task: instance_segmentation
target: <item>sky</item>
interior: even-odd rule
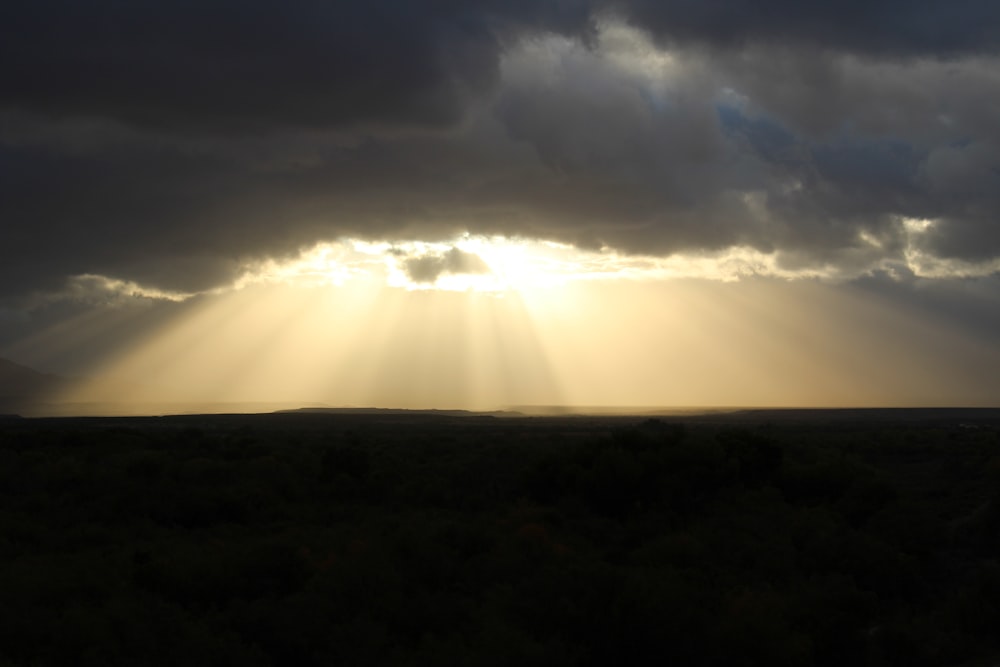
[[[15,0],[0,7],[0,358],[81,379],[62,401],[204,401],[488,409],[528,405],[651,406],[997,406],[1000,370],[1000,4],[984,0],[877,0],[807,3],[784,0],[322,0],[216,2]]]

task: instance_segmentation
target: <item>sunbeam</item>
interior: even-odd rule
[[[451,243],[367,244],[347,241],[321,245],[287,261],[250,263],[236,283],[177,302],[117,304],[74,317],[18,344],[20,350],[53,347],[44,341],[71,328],[90,341],[119,336],[118,352],[51,401],[138,412],[137,404],[167,412],[182,404],[220,411],[308,405],[487,410],[539,406],[815,406],[980,404],[995,382],[978,371],[1000,361],[1000,354],[984,340],[858,289],[850,290],[818,280],[666,278],[661,264],[513,239],[462,237]]]

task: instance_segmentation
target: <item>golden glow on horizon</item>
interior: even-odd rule
[[[243,403],[491,410],[515,405],[686,406],[825,406],[978,405],[995,396],[993,375],[982,370],[1000,367],[1000,352],[966,332],[855,291],[779,268],[776,258],[739,247],[713,256],[653,258],[581,250],[555,243],[465,235],[448,242],[370,242],[350,240],[319,244],[284,262],[270,259],[250,264],[235,285],[172,302],[173,318],[141,339],[135,339],[87,375],[99,379],[83,383],[56,399],[66,402],[128,402],[147,405]],[[89,336],[114,335],[116,328],[150,309],[121,306],[110,297],[100,316],[78,321]],[[119,280],[99,286],[125,285],[131,299],[149,303],[151,293]],[[912,234],[924,233],[931,225],[912,225]]]
[[[73,402],[206,403],[246,403],[423,408],[495,409],[518,405],[685,406],[826,406],[977,405],[988,395],[993,375],[975,370],[1000,365],[1000,352],[941,323],[920,321],[915,313],[815,282],[749,281],[741,284],[706,281],[637,282],[613,281],[572,282],[497,295],[485,292],[392,288],[377,280],[356,279],[348,284],[305,287],[260,284],[182,304],[175,320],[122,352],[96,373],[103,381],[80,385],[60,400]],[[942,349],[961,350],[968,368],[936,353]]]
[[[168,326],[123,353],[99,372],[102,381],[75,388],[63,401],[213,402],[328,403],[336,405],[385,405],[415,408],[454,407],[489,409],[518,402],[557,404],[563,400],[529,313],[516,297],[497,299],[489,295],[431,290],[411,291],[386,287],[373,281],[357,281],[349,289],[332,286],[296,287],[285,285],[258,285],[232,293],[202,298]]]

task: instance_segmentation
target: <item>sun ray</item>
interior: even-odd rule
[[[969,358],[1000,360],[997,351],[964,338],[943,323],[924,323],[920,338],[909,336],[920,315],[820,281],[749,277],[736,281],[662,277],[662,264],[541,242],[466,236],[449,243],[367,244],[345,240],[306,251],[298,261],[257,263],[232,287],[145,309],[108,308],[67,321],[95,340],[119,326],[142,334],[60,400],[137,403],[264,404],[486,409],[563,404],[596,406],[845,405],[934,400],[937,380],[953,386],[976,369],[954,369],[938,359],[930,345],[971,350]],[[898,369],[895,376],[872,372],[872,358]],[[50,335],[60,337],[66,329],[55,326]]]

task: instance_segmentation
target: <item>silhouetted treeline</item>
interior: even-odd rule
[[[11,420],[0,424],[0,665],[480,665],[680,664],[685,665],[985,665],[1000,657],[1000,433],[992,424],[970,429],[958,423],[794,423],[737,425],[664,419],[498,419],[287,415],[126,420]]]

